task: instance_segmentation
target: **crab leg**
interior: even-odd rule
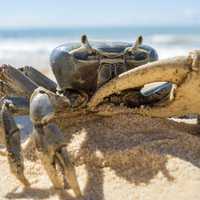
[[[102,102],[104,98],[112,94],[118,93],[126,89],[142,87],[146,84],[156,82],[160,82],[164,81],[173,83],[177,85],[174,101],[169,104],[162,107],[156,107],[140,109],[133,109],[133,112],[147,115],[151,116],[166,117],[191,113],[200,113],[200,95],[198,91],[200,82],[199,75],[199,59],[199,50],[194,52],[190,53],[188,57],[174,57],[176,58],[162,60],[147,64],[129,71],[120,75],[116,78],[112,80],[108,83],[101,87],[91,99],[89,105],[89,109],[94,110],[96,106]]]
[[[79,185],[77,181],[75,170],[73,165],[70,161],[66,148],[67,147],[62,147],[59,152],[56,152],[56,158],[59,164],[62,168],[65,176],[66,176],[67,180],[67,182],[71,187],[74,191],[77,197],[82,195],[80,189]]]
[[[66,97],[60,97],[49,91],[40,87],[40,88],[36,89],[33,94],[31,98],[30,107],[30,114],[33,125],[35,130],[35,134],[36,144],[37,148],[40,153],[40,157],[46,171],[48,175],[54,186],[54,187],[59,188],[64,188],[64,184],[63,187],[56,168],[56,163],[60,166],[66,177],[70,187],[72,188],[76,196],[81,196],[81,193],[76,176],[74,167],[70,161],[67,154],[66,147],[64,141],[64,137],[63,135],[55,123],[52,122],[53,117],[55,112],[59,112],[60,108],[62,110],[67,108],[70,106],[69,102]]]
[[[44,129],[44,126],[42,125],[38,125],[38,124],[34,126],[34,130],[36,145],[37,149],[39,153],[39,156],[46,171],[50,179],[53,184],[53,186],[57,189],[62,189],[62,184],[61,179],[60,179],[56,170],[55,161],[53,154],[51,155],[48,151],[48,143],[46,140]]]
[[[40,72],[34,68],[30,66],[26,66],[18,69],[24,74],[24,75],[28,77],[38,85],[43,87],[55,93],[56,93],[56,88],[57,86],[55,82],[51,80]]]
[[[0,97],[10,94],[9,95],[15,94],[16,93],[13,88],[12,88],[5,82],[1,80],[0,81]]]
[[[8,152],[7,157],[8,155],[8,160],[11,172],[12,172],[23,185],[27,187],[31,185],[30,184],[26,178],[24,174],[24,166],[23,159],[21,155],[20,132],[10,112],[9,111],[9,103],[7,102],[5,102],[2,107],[2,110],[1,115],[4,133],[5,142],[7,151]]]
[[[4,82],[5,83],[7,87],[5,88],[9,88],[9,91],[7,90],[5,91],[12,92],[4,95],[6,95],[11,96],[9,95],[20,96],[30,97],[33,92],[38,86],[37,84],[27,77],[21,72],[15,68],[9,65],[5,65],[5,64],[0,66],[0,80]]]
[[[46,125],[35,125],[36,135],[36,145],[40,154],[40,158],[49,177],[53,184],[55,188],[62,189],[64,189],[64,183],[61,182],[62,180],[56,168],[56,163],[60,166],[66,177],[69,185],[73,190],[77,197],[82,195],[81,194],[81,193],[77,180],[74,167],[70,161],[68,155],[64,142],[64,137],[57,126],[54,123],[50,123]]]
[[[29,101],[24,97],[3,97],[0,101],[0,107],[1,107],[3,111],[2,112],[5,110],[5,104],[8,110],[9,108],[9,112],[10,118],[13,118],[13,116],[18,115],[27,115],[29,112]],[[3,122],[4,121],[0,120],[0,144],[5,144]],[[6,156],[8,156],[7,155],[6,151],[5,154],[1,149],[0,154]]]

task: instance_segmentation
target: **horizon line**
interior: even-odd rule
[[[124,24],[118,25],[67,25],[57,26],[53,25],[49,26],[36,25],[24,26],[0,26],[0,30],[9,29],[16,29],[14,30],[21,29],[19,30],[25,29],[23,30],[30,29],[68,29],[75,28],[73,29],[80,28],[116,28],[142,28],[161,27],[165,28],[172,27],[170,28],[193,27],[200,28],[200,24],[182,24],[178,23],[180,24],[138,24],[132,25],[134,24],[126,25],[122,25]]]

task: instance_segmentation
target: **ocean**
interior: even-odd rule
[[[137,36],[142,35],[144,39],[144,44],[150,45],[156,49],[160,58],[165,58],[180,55],[184,55],[188,52],[195,49],[200,49],[200,27],[190,26],[185,27],[181,26],[166,27],[162,26],[158,27],[147,26],[145,27],[94,27],[56,28],[47,28],[11,29],[0,29],[0,64],[6,63],[18,67],[26,65],[32,66],[49,75],[49,56],[53,48],[64,43],[70,43],[79,41],[82,34],[87,34],[89,39],[92,41],[117,41],[134,42]]]

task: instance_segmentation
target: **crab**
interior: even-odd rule
[[[30,184],[24,174],[24,167],[22,153],[22,148],[20,142],[20,131],[16,124],[13,115],[20,115],[29,114],[33,125],[33,133],[30,141],[34,140],[42,163],[54,187],[59,189],[64,188],[71,187],[78,198],[82,195],[75,172],[75,168],[68,155],[66,144],[57,119],[64,116],[66,120],[80,116],[97,116],[106,117],[122,113],[140,114],[151,117],[161,117],[165,118],[175,116],[179,116],[193,113],[200,114],[199,91],[199,81],[200,51],[195,51],[186,56],[171,58],[164,60],[158,60],[158,56],[156,52],[152,47],[142,44],[142,36],[138,37],[136,41],[133,45],[129,43],[115,43],[111,44],[101,43],[89,43],[86,35],[81,36],[81,44],[69,50],[68,45],[62,45],[54,49],[50,57],[50,61],[51,67],[57,81],[57,84],[33,68],[28,66],[17,69],[9,65],[2,65],[0,69],[1,89],[1,118],[2,122],[4,143],[5,143],[10,170],[25,187],[30,187]],[[148,84],[158,82],[158,84],[152,86],[144,87]]]

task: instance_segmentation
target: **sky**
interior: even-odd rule
[[[140,26],[164,25],[162,26],[178,25],[183,26],[187,25],[200,26],[200,0],[126,0],[68,0],[24,0],[0,0],[0,28],[9,27],[14,27],[18,28],[25,27],[54,27],[95,26]]]

